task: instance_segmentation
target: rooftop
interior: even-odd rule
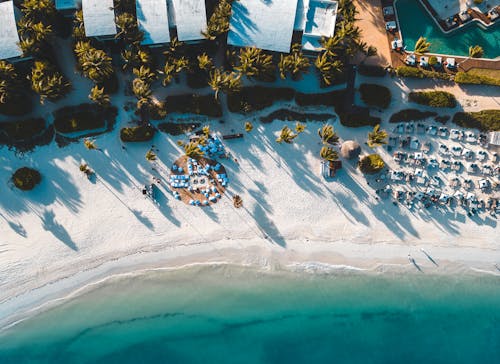
[[[494,132],[490,132],[489,135],[489,144],[492,145],[496,146],[500,146],[500,131],[496,131]]]
[[[168,19],[167,4],[167,0],[136,0],[136,10],[139,29],[144,32],[144,38],[141,44],[146,45],[166,43],[170,42],[169,23]]]
[[[205,0],[168,0],[170,21],[171,21],[171,26],[176,26],[177,30],[177,38],[181,41],[190,41],[204,39],[202,31],[206,30],[207,26],[206,10],[205,5]]]
[[[82,5],[85,33],[87,37],[104,36],[113,35],[117,34],[115,22],[114,5],[113,0],[82,0]]]
[[[261,49],[279,52],[289,52],[290,50],[293,32],[296,21],[297,5],[297,1],[283,0],[274,0],[270,1],[258,0],[240,0],[233,3],[232,8],[232,15],[230,21],[230,28],[228,38],[228,44],[241,47],[254,46]]]
[[[0,3],[0,59],[8,59],[21,56],[22,55],[22,51],[18,44],[20,40],[17,29],[15,12],[14,9],[14,5],[12,1],[8,1]]]
[[[334,35],[338,6],[338,1],[320,0],[310,0],[305,8],[304,32],[302,42],[304,50],[317,51],[322,49],[320,42],[321,37],[331,37]]]

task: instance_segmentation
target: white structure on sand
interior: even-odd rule
[[[145,34],[141,44],[146,45],[161,44],[170,42],[169,20],[166,0],[136,0],[136,10],[138,25],[139,29]]]
[[[297,25],[301,27],[294,29],[303,31],[302,42],[302,49],[309,51],[321,51],[323,48],[320,43],[320,39],[323,37],[332,37],[335,31],[335,27],[338,8],[338,2],[329,0],[300,0],[304,6],[302,12],[297,11],[296,22],[298,17],[302,19]]]
[[[16,58],[22,56],[22,51],[19,45],[19,41],[20,41],[17,28],[15,9],[13,1],[8,1],[0,3],[0,60]]]
[[[82,0],[82,6],[85,34],[88,37],[102,37],[113,36],[117,33],[115,21],[114,4],[113,0]]]
[[[176,27],[178,40],[187,42],[205,39],[201,32],[206,30],[207,24],[205,0],[168,0],[169,18],[171,28],[172,27]]]

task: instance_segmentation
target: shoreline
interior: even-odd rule
[[[224,241],[210,243],[198,245],[194,247],[198,252],[186,252],[181,249],[193,250],[191,245],[169,249],[178,254],[168,258],[154,256],[159,254],[163,255],[166,251],[133,254],[110,260],[101,262],[92,268],[71,272],[62,277],[39,286],[25,287],[25,291],[0,302],[0,333],[44,312],[52,309],[72,299],[77,298],[114,280],[128,277],[135,278],[153,273],[188,270],[195,267],[216,268],[223,266],[232,266],[269,273],[281,273],[323,275],[353,274],[386,275],[405,277],[409,275],[448,276],[469,276],[484,275],[500,277],[500,270],[495,269],[495,258],[483,259],[489,256],[488,251],[480,248],[483,254],[482,260],[439,260],[439,266],[434,265],[420,252],[419,247],[388,244],[396,251],[410,250],[413,256],[417,258],[419,269],[413,266],[406,257],[388,257],[386,249],[370,249],[380,254],[365,257],[345,256],[335,249],[311,249],[311,245],[322,244],[317,242],[309,242],[307,248],[300,252],[292,248],[282,251],[257,245],[240,248],[218,247],[214,250],[205,245],[223,245]],[[351,242],[342,242],[348,245],[361,245]],[[206,250],[200,252],[200,245]]]

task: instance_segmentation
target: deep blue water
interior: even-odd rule
[[[23,322],[0,335],[0,363],[293,363],[465,363],[498,364],[500,360],[500,279],[496,277],[443,277],[399,275],[324,274],[320,275],[281,273],[265,273],[233,267],[188,269],[184,271],[156,273],[133,278],[118,279]]]

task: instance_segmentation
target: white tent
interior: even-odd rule
[[[192,41],[205,39],[201,32],[207,30],[207,24],[205,0],[168,0],[169,18],[170,26],[175,26],[177,30],[177,38],[181,41]]]
[[[136,0],[136,12],[139,29],[144,33],[144,38],[141,43],[144,45],[150,45],[170,42],[169,22],[168,19],[167,4],[166,0]]]
[[[82,0],[82,6],[85,34],[88,37],[109,36],[117,34],[115,22],[114,4],[113,0]]]
[[[9,1],[0,3],[0,59],[8,59],[22,56],[22,51],[18,44],[20,40],[19,37],[16,22],[16,18],[13,1]]]

